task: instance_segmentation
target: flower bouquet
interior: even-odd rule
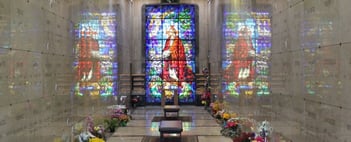
[[[92,138],[88,141],[91,142],[105,142],[103,139],[95,137],[96,138]]]
[[[224,112],[222,115],[222,117],[225,121],[229,120],[231,116],[228,112]]]
[[[268,121],[264,121],[262,122],[261,122],[257,129],[257,130],[259,134],[259,137],[260,135],[263,139],[267,139],[267,137],[268,137],[272,134],[273,130],[273,129]]]
[[[118,116],[118,119],[120,123],[120,127],[121,126],[125,127],[126,125],[129,121],[129,116],[125,114],[122,114]]]
[[[252,142],[252,139],[253,141],[255,137],[255,133],[247,132],[249,133],[245,132],[242,132],[240,136],[233,139],[233,142]]]
[[[110,111],[111,115],[111,118],[119,118],[120,115],[124,114],[122,110],[123,109],[113,109],[111,113]]]
[[[228,137],[235,138],[240,136],[242,131],[239,122],[233,119],[229,119],[226,123],[226,124],[222,129],[221,131],[220,131],[222,135]]]
[[[210,104],[210,100],[211,94],[209,91],[205,91],[205,93],[201,95],[201,100],[203,105],[204,104],[207,108]]]
[[[217,115],[219,110],[220,112],[223,108],[223,103],[221,103],[217,101],[215,102],[214,102],[210,104],[211,112],[211,113],[214,117],[216,113]]]
[[[103,122],[105,122],[106,125],[107,123],[107,127],[111,133],[115,132],[116,126],[117,128],[119,124],[119,120],[116,118],[110,118],[112,119],[107,119]]]

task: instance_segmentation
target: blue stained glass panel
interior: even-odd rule
[[[153,84],[146,86],[146,99],[148,103],[159,103],[162,101],[157,97],[162,89],[166,95],[166,102],[170,102],[174,101],[174,94],[182,97],[179,101],[183,103],[194,103],[195,93],[191,90],[195,90],[194,80],[195,76],[196,36],[196,12],[194,5],[147,5],[145,8],[145,35],[146,75],[147,84]],[[154,84],[158,84],[156,89]]]

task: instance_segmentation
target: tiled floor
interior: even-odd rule
[[[154,116],[163,116],[163,109],[159,106],[148,106],[146,107],[139,107],[133,111],[131,115],[132,115],[133,119],[128,123],[127,127],[120,127],[112,136],[108,138],[107,142],[141,142],[143,136],[159,136],[158,125],[159,127],[159,122],[150,122]],[[221,128],[203,107],[193,106],[182,106],[179,115],[182,116],[192,116],[192,122],[183,122],[183,130],[182,135],[194,135],[198,136],[199,142],[211,142],[215,141],[222,142],[233,142],[230,138],[223,137],[220,133]]]

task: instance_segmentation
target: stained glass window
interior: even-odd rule
[[[224,71],[223,78],[224,79],[222,92],[227,95],[239,96],[240,95],[247,95],[249,96],[256,95],[260,96],[265,95],[269,95],[269,87],[268,78],[269,70],[268,61],[270,56],[271,40],[271,27],[269,13],[265,12],[234,12],[224,8],[224,17],[223,34],[224,38],[223,42],[222,65]]]
[[[103,96],[116,95],[117,91],[117,69],[118,65],[116,60],[117,55],[116,32],[116,18],[115,13],[83,13],[81,19],[82,19],[75,27],[76,49],[76,60],[74,66],[75,71],[76,69],[76,76],[77,82],[75,86],[75,95],[89,95],[94,96],[98,95]]]
[[[174,101],[174,96],[177,95],[180,103],[191,103],[195,101],[195,63],[196,31],[195,22],[196,14],[195,5],[147,5],[145,8],[145,45],[146,65],[145,69],[146,73],[146,99],[148,103],[160,103],[162,94],[165,94],[166,103]]]

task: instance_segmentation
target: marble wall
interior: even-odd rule
[[[273,11],[272,16],[272,40],[271,73],[272,105],[272,121],[275,126],[275,131],[280,132],[292,141],[317,142],[343,141],[350,142],[351,122],[348,118],[351,113],[349,87],[350,76],[349,71],[351,66],[350,61],[350,52],[351,48],[350,39],[350,27],[351,21],[349,17],[351,1],[345,0],[316,0],[312,1],[294,0],[286,1],[276,0],[272,0]]]
[[[108,97],[99,97],[77,96],[73,95],[73,87],[76,83],[75,76],[76,72],[73,67],[73,63],[76,57],[74,48],[76,45],[74,31],[75,27],[82,18],[81,11],[98,12],[114,9],[117,14],[117,40],[119,67],[119,73],[130,73],[130,63],[133,67],[133,73],[141,73],[143,69],[144,56],[142,42],[142,5],[159,3],[159,0],[41,0],[0,0],[0,123],[0,141],[47,141],[60,140],[69,141],[73,139],[74,127],[81,122],[89,115],[93,115],[97,117],[105,115],[106,106],[117,103],[116,98]],[[209,43],[216,40],[213,34],[210,42],[209,28],[212,20],[209,16],[211,4],[206,0],[183,0],[182,3],[196,4],[199,8],[199,23],[204,23],[199,25],[199,66],[206,65],[208,61],[218,65],[218,59],[219,47]],[[206,60],[210,57],[208,50],[212,50],[211,61]]]
[[[228,105],[227,109],[237,112],[242,116],[252,118],[258,121],[267,120],[271,122],[277,135],[275,135],[274,140],[278,137],[282,136],[291,141],[310,142],[350,141],[351,122],[348,118],[351,113],[351,106],[349,102],[351,98],[349,94],[350,84],[350,77],[351,57],[350,53],[351,47],[350,37],[351,21],[348,15],[351,11],[349,7],[351,2],[347,0],[316,0],[312,1],[300,0],[255,0],[251,2],[252,9],[254,3],[263,3],[271,5],[272,10],[271,16],[272,24],[272,44],[270,62],[270,81],[271,93],[269,96],[248,98],[244,96],[236,97],[225,97],[225,101]],[[240,0],[229,2],[233,5],[240,3]]]
[[[87,97],[80,97],[72,95],[72,88],[75,84],[74,76],[75,72],[72,66],[74,59],[74,25],[78,23],[81,18],[79,14],[83,10],[97,12],[117,5],[119,9],[118,28],[117,27],[119,69],[119,73],[130,73],[130,63],[133,67],[133,73],[141,73],[143,69],[144,56],[142,42],[142,5],[158,3],[160,0],[87,0],[0,0],[0,141],[51,141],[58,139],[71,140],[72,126],[84,120],[88,114],[103,115],[103,111],[107,105],[116,103],[115,98]],[[351,21],[349,17],[351,1],[347,0],[316,0],[312,1],[296,0],[255,0],[256,3],[270,3],[272,10],[272,48],[270,70],[271,95],[265,97],[239,98],[228,97],[224,99],[233,111],[239,111],[243,117],[251,117],[257,120],[270,120],[274,128],[274,131],[293,141],[309,142],[320,141],[350,141],[351,125],[351,117],[350,93],[351,45]],[[220,6],[224,4],[232,4],[232,0],[181,0],[181,2],[199,5],[199,67],[211,62],[211,69],[215,72],[221,72],[221,34],[222,26]]]
[[[71,141],[72,128],[77,122],[81,122],[87,115],[103,115],[101,110],[105,109],[105,106],[115,103],[115,100],[110,97],[82,97],[74,96],[72,91],[75,84],[75,71],[73,68],[75,40],[74,37],[74,27],[79,21],[81,17],[79,15],[82,10],[96,12],[105,10],[112,5],[119,4],[125,9],[124,1],[111,1],[105,0],[101,1],[51,0],[0,0],[0,111],[0,141],[9,142],[21,141],[25,142],[62,140],[67,141]],[[127,25],[121,21],[125,16],[120,16],[119,22],[119,26]],[[119,42],[122,49],[124,42]],[[124,39],[121,35],[119,38]]]

